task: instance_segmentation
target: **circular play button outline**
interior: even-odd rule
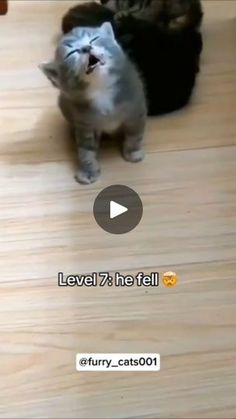
[[[143,212],[143,204],[137,192],[125,185],[112,185],[102,190],[97,196],[94,202],[93,211],[94,217],[98,225],[104,230],[112,234],[124,234],[130,232],[138,225],[142,218]]]

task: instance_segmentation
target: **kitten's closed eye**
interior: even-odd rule
[[[65,59],[67,59],[73,54],[77,52],[79,53],[80,51],[77,49],[71,51],[66,55]]]
[[[97,36],[91,40],[90,43],[91,44],[95,42],[95,41],[99,39],[99,36]]]

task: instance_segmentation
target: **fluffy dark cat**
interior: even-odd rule
[[[77,26],[80,27],[99,27],[102,23],[107,22],[113,23],[114,17],[114,13],[108,8],[102,7],[99,3],[89,2],[88,3],[84,3],[74,7],[69,10],[65,15],[62,20],[62,29],[63,33],[67,33]]]
[[[115,12],[101,5],[94,3],[86,3],[70,9],[64,17],[62,23],[62,27],[64,34],[77,26],[99,26],[103,21],[111,21],[115,33],[116,39],[135,64],[141,75],[145,86],[148,105],[148,115],[156,115],[171,112],[181,108],[187,104],[190,100],[195,83],[197,74],[199,70],[199,62],[202,49],[202,38],[200,33],[195,26],[188,26],[176,31],[168,31],[164,30],[155,22],[143,19],[136,18],[130,13],[122,18],[116,19]]]
[[[200,0],[100,0],[101,4],[105,5],[111,11],[115,12],[115,19],[118,20],[125,16],[131,15],[136,18],[156,23],[159,27],[168,31],[174,31],[183,29],[189,27],[198,27],[200,24],[203,16]]]

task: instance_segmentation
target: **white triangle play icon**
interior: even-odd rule
[[[119,204],[114,201],[110,201],[110,218],[112,219],[128,211],[128,208]]]

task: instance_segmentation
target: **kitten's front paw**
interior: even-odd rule
[[[78,183],[83,184],[91,184],[95,182],[98,178],[100,174],[100,169],[86,171],[81,169],[80,171],[79,169],[75,176],[75,179]]]
[[[135,163],[143,160],[145,156],[144,150],[142,149],[138,150],[131,151],[125,150],[123,150],[123,155],[125,160],[131,162]]]

